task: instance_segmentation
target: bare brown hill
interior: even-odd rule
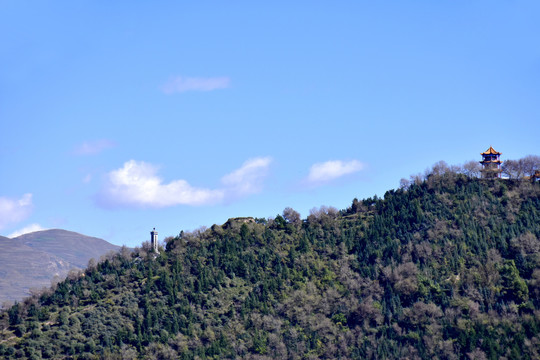
[[[99,257],[110,251],[117,251],[120,247],[112,244],[102,239],[88,236],[74,232],[58,229],[52,229],[50,230],[40,231],[22,235],[13,239],[18,241],[25,245],[37,250],[48,252],[70,263],[76,267],[81,268],[85,267],[91,258],[99,259]]]
[[[70,269],[84,269],[91,258],[97,259],[110,251],[116,251],[120,248],[101,239],[87,236],[78,233],[57,229],[53,229],[26,234],[12,239],[5,237],[0,237],[0,303],[19,301],[30,294],[30,289],[39,289],[50,285],[52,280],[56,277],[62,280],[68,273]]]

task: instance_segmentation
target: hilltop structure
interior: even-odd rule
[[[151,244],[152,250],[156,253],[158,253],[158,232],[157,232],[154,227],[153,230],[150,232],[151,236]]]
[[[482,178],[486,179],[490,179],[499,178],[502,170],[501,165],[502,161],[500,159],[500,155],[503,153],[497,152],[491,145],[485,152],[481,153],[482,157],[482,161],[479,162],[482,164],[483,168],[481,171],[482,173]]]

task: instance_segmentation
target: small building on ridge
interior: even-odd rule
[[[481,153],[482,157],[482,161],[479,162],[483,167],[481,171],[482,175],[482,178],[486,179],[490,179],[499,178],[502,170],[501,165],[502,161],[500,159],[500,155],[503,153],[497,152],[491,145],[486,151]]]

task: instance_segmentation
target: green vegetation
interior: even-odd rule
[[[419,359],[540,359],[540,184],[514,180],[485,181],[446,171],[386,193],[384,198],[355,199],[350,208],[340,211],[326,207],[314,209],[304,222],[294,210],[288,208],[274,219],[233,219],[226,224],[169,239],[159,255],[152,254],[147,243],[133,252],[125,250],[58,284],[54,290],[27,300],[5,311],[0,318],[0,358],[38,358],[111,359],[149,358],[172,359],[273,358],[288,359],[387,359],[400,358]]]

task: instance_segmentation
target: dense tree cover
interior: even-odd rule
[[[425,180],[432,175],[454,174],[452,175],[462,174],[470,178],[478,178],[482,177],[483,168],[479,161],[472,160],[460,165],[449,165],[443,161],[438,162],[426,170],[423,174],[419,173],[414,175],[410,175],[410,179],[401,178],[400,185],[401,188],[407,188],[410,184],[414,183],[418,184]],[[522,180],[539,181],[535,176],[540,170],[540,156],[534,155],[528,155],[517,160],[508,159],[503,161],[501,167],[501,173],[503,178],[513,180]]]
[[[438,359],[539,359],[540,352],[540,184],[514,180],[478,180],[450,171],[433,171],[425,181],[414,181],[397,190],[388,191],[383,198],[355,199],[349,208],[341,211],[328,207],[314,209],[305,221],[291,208],[272,220],[243,218],[167,239],[166,247],[155,256],[146,244],[132,253],[126,250],[90,266],[85,272],[67,279],[48,292],[17,304],[0,316],[0,358],[25,358],[124,359],[147,358],[172,359],[272,358],[295,359],[379,359],[383,358]]]
[[[502,164],[502,174],[507,177],[512,179],[531,178],[536,172],[540,170],[540,156],[534,155],[529,155],[525,157],[517,160],[505,160]]]

